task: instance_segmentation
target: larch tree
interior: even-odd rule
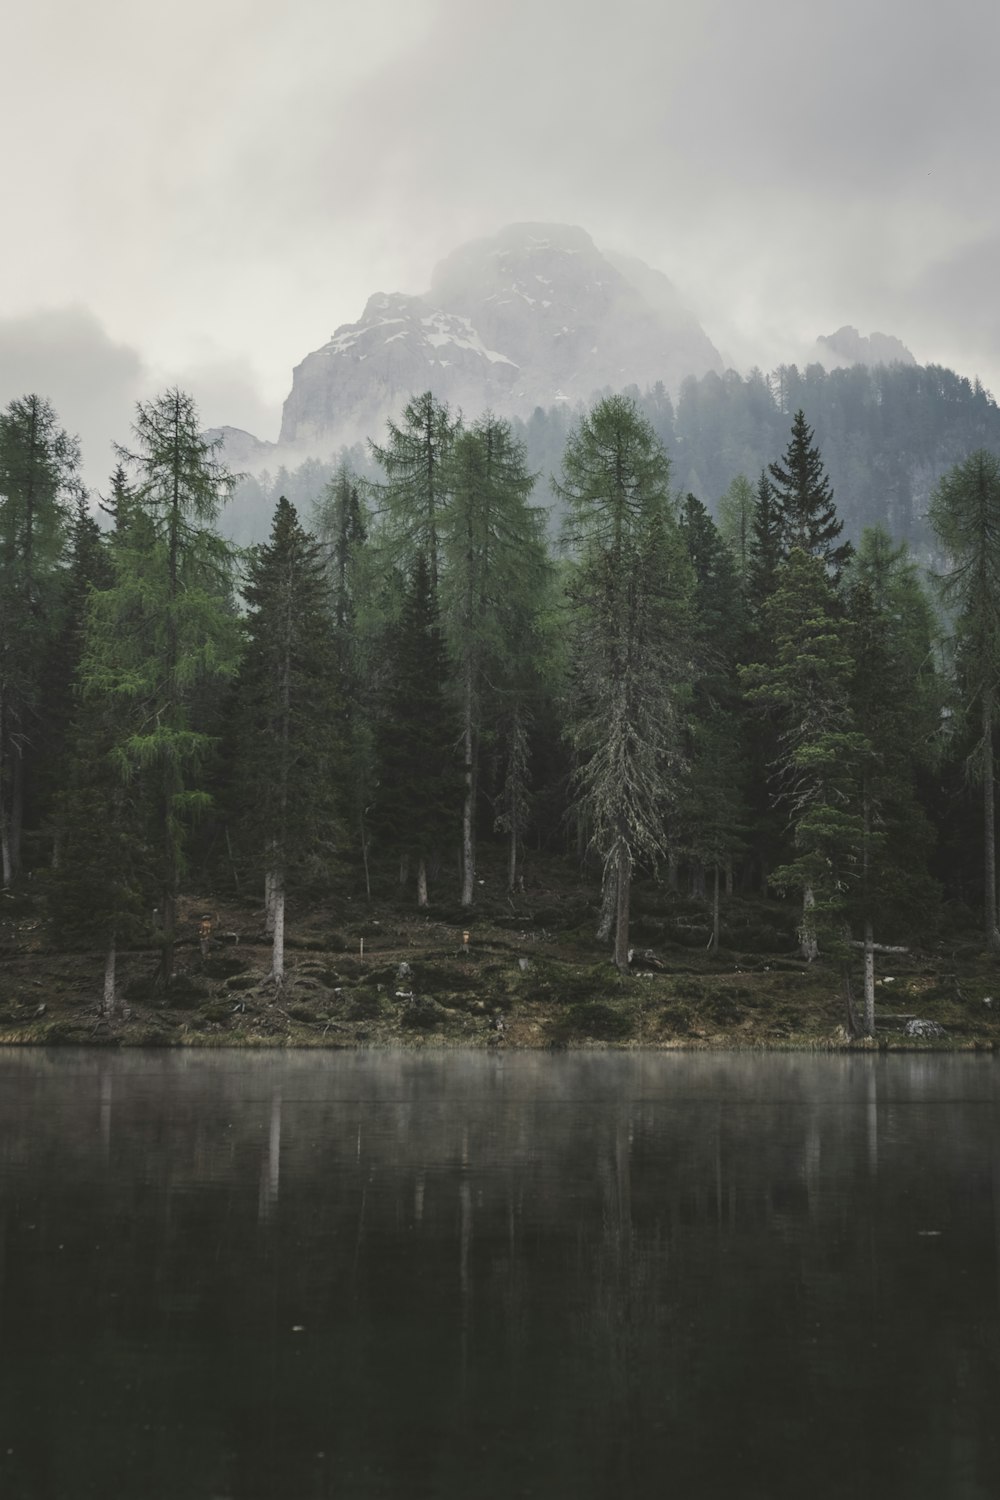
[[[528,503],[536,478],[528,471],[523,445],[513,439],[509,424],[488,413],[469,430],[457,435],[451,457],[449,496],[440,521],[443,546],[442,610],[460,708],[463,772],[461,903],[470,906],[475,892],[476,824],[480,739],[484,718],[495,719],[502,689],[509,709],[516,679],[516,665],[533,630],[533,617],[539,606],[539,592],[546,574],[543,513]]]
[[[577,756],[576,798],[602,862],[605,888],[614,906],[614,962],[621,973],[628,969],[630,896],[634,868],[643,861],[654,865],[665,851],[664,815],[672,796],[680,753],[679,708],[682,690],[690,675],[689,604],[691,573],[669,492],[669,462],[661,445],[630,399],[618,396],[603,400],[580,422],[568,441],[558,492],[569,509],[567,540],[577,560],[568,588],[573,623],[571,733]]]
[[[160,978],[167,984],[173,976],[177,900],[188,822],[212,804],[201,774],[212,740],[196,710],[198,701],[233,675],[238,659],[239,633],[233,601],[234,550],[216,532],[214,524],[237,479],[218,459],[219,444],[202,437],[195,403],[189,395],[173,388],[137,408],[134,450],[120,449],[121,462],[132,471],[132,489],[123,496],[110,588],[92,593],[82,672],[86,691],[104,694],[128,706],[129,711],[116,754],[124,777],[144,776],[156,801],[155,848],[160,892]]]
[[[452,417],[447,406],[428,391],[408,402],[400,423],[389,421],[385,444],[370,443],[370,451],[385,475],[384,482],[371,487],[382,519],[382,543],[389,549],[390,561],[408,570],[419,551],[426,557],[432,590],[438,589],[441,555],[441,509],[447,498],[447,471],[459,421]]]
[[[952,565],[938,580],[941,600],[954,617],[958,648],[958,671],[969,712],[978,711],[979,739],[973,756],[983,791],[983,916],[986,941],[992,952],[1000,951],[997,899],[994,729],[1000,680],[1000,458],[986,450],[978,450],[943,477],[932,498],[929,519]]]
[[[283,981],[286,896],[291,883],[327,878],[338,853],[345,762],[334,629],[327,609],[328,591],[322,548],[301,526],[293,506],[283,497],[278,499],[269,542],[250,551],[243,593],[248,609],[246,624],[247,646],[236,684],[234,715],[238,729],[234,783],[245,839],[256,851],[255,865],[263,872],[268,926],[272,934],[272,977],[278,986]]]
[[[718,531],[731,555],[740,594],[744,598],[748,590],[754,543],[754,523],[757,507],[757,497],[752,482],[741,473],[732,482],[719,503]]]
[[[48,649],[58,629],[61,579],[70,523],[70,499],[79,460],[79,444],[60,428],[51,404],[34,393],[10,402],[0,416],[0,857],[4,887],[10,885],[21,872],[25,799],[39,740],[42,680]]]

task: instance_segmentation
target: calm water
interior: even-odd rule
[[[0,1494],[7,1500],[311,1500],[315,1497],[675,1497],[936,1499],[1000,1494],[1000,1089],[997,1063],[974,1057],[279,1055],[0,1051]]]

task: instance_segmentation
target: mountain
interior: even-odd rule
[[[535,407],[589,400],[599,390],[635,384],[642,388],[661,382],[675,394],[684,378],[723,370],[721,357],[693,315],[686,310],[668,278],[637,260],[603,254],[581,228],[551,224],[519,224],[459,248],[436,267],[427,294],[378,293],[370,297],[359,322],[339,327],[330,340],[295,367],[292,390],[285,402],[279,444],[298,451],[329,451],[338,444],[381,432],[387,417],[397,415],[410,396],[427,390],[473,416],[488,408],[503,416],[528,415]]]

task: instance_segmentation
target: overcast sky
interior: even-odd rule
[[[134,398],[176,381],[196,394],[206,423],[231,423],[274,438],[293,365],[343,323],[355,321],[374,290],[425,291],[435,261],[457,244],[520,219],[579,223],[602,247],[628,251],[668,274],[715,342],[740,369],[794,355],[844,322],[897,335],[921,362],[944,362],[1000,391],[1000,117],[997,113],[1000,7],[995,0],[843,0],[821,7],[804,0],[374,0],[86,0],[35,0],[5,7],[1,23],[4,233],[0,242],[0,403],[33,388],[52,397],[65,425],[83,435],[89,475],[107,473],[111,437],[124,438]]]

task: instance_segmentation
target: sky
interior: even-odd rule
[[[435,262],[460,243],[522,220],[580,224],[601,247],[635,255],[668,275],[715,343],[738,370],[803,356],[816,337],[846,323],[899,336],[920,362],[946,363],[1000,394],[1000,117],[995,109],[1000,9],[995,0],[843,0],[822,6],[800,0],[382,0],[170,0],[35,0],[4,8],[0,26],[4,231],[0,239],[0,405],[33,389],[50,398],[66,428],[80,433],[90,482],[111,470],[111,439],[127,442],[135,402],[175,383],[195,394],[205,425],[231,424],[274,439],[293,366],[344,323],[356,321],[374,291],[426,291]]]

